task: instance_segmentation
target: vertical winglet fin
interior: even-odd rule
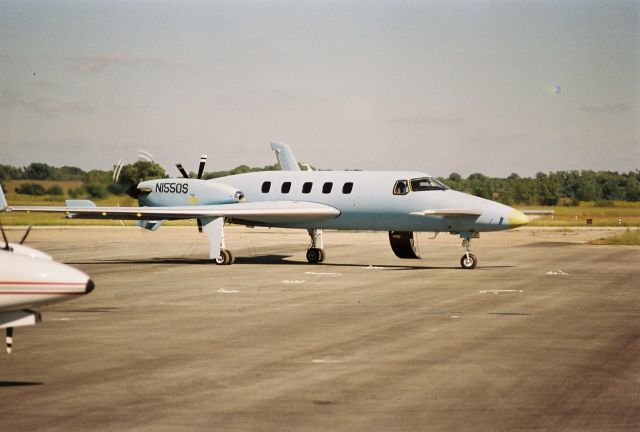
[[[274,152],[282,170],[285,171],[300,171],[297,159],[288,145],[283,143],[275,142],[271,142],[271,147]]]
[[[4,193],[1,186],[0,187],[0,212],[6,210],[8,205],[7,204]]]

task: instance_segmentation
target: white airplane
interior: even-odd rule
[[[419,259],[413,232],[447,232],[461,236],[464,250],[460,263],[463,269],[474,269],[479,261],[470,251],[471,239],[486,231],[500,231],[526,225],[529,221],[525,214],[506,205],[453,190],[428,174],[410,171],[300,171],[295,157],[287,145],[279,143],[271,143],[283,170],[245,173],[208,180],[201,179],[207,155],[201,157],[197,178],[190,178],[180,163],[176,165],[184,177],[141,181],[132,192],[140,205],[136,207],[97,207],[89,200],[69,200],[66,206],[8,206],[7,211],[60,212],[69,218],[124,219],[136,220],[141,228],[157,230],[165,220],[197,219],[199,229],[207,234],[210,242],[210,256],[217,264],[232,264],[235,256],[225,248],[224,221],[243,225],[307,229],[311,240],[306,256],[310,263],[324,262],[325,257],[322,235],[322,229],[388,231],[391,248],[398,258]]]
[[[15,244],[8,242],[4,230],[0,227],[5,245],[0,250],[0,328],[6,329],[6,348],[8,353],[12,353],[13,343],[13,328],[18,327],[33,325],[41,321],[41,314],[30,309],[31,308],[68,300],[87,294],[94,289],[94,284],[88,275],[70,266],[52,260],[50,256],[35,249],[20,244],[16,249]]]

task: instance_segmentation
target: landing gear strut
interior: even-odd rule
[[[324,262],[325,258],[325,254],[323,248],[323,244],[322,229],[308,229],[308,232],[311,239],[311,243],[307,251],[306,256],[308,262],[314,264]]]
[[[476,256],[470,253],[470,244],[471,238],[463,238],[462,245],[465,250],[465,255],[462,256],[460,262],[462,269],[474,269],[477,265],[478,261]]]

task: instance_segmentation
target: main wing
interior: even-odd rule
[[[246,202],[212,205],[163,207],[118,207],[74,206],[7,206],[6,211],[33,212],[64,213],[67,218],[131,220],[146,220],[210,218],[224,217],[243,222],[256,223],[273,223],[304,222],[334,218],[340,216],[340,211],[333,207],[318,203],[294,201],[266,201],[262,202]]]

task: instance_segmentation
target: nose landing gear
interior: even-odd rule
[[[325,254],[323,248],[322,229],[308,229],[308,232],[311,239],[311,245],[307,251],[306,256],[308,262],[314,264],[324,262],[325,258]]]
[[[463,238],[462,245],[465,250],[465,254],[461,257],[460,264],[463,269],[473,269],[477,266],[478,260],[476,256],[470,253],[470,244],[471,238]]]

